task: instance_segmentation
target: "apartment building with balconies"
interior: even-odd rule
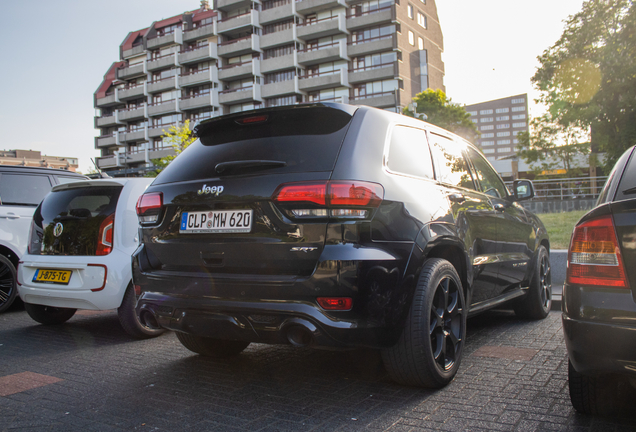
[[[99,168],[114,175],[141,173],[152,165],[151,160],[171,154],[173,149],[162,141],[164,130],[187,119],[193,122],[233,112],[305,102],[336,102],[367,105],[395,111],[407,105],[413,96],[428,88],[443,89],[442,35],[434,0],[216,0],[214,10],[203,0],[199,9],[153,23],[147,28],[129,33],[120,46],[120,60],[112,64],[93,97],[96,110],[95,127],[101,132],[95,139],[95,146],[102,154],[96,159]]]

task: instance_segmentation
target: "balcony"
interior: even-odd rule
[[[115,156],[113,155],[108,155],[110,156],[100,157],[96,158],[96,162],[98,167],[101,169],[117,167],[117,160]]]
[[[346,17],[344,13],[342,13],[332,17],[315,21],[308,22],[298,26],[297,33],[298,38],[306,41],[325,37],[345,34],[349,33],[346,28]]]
[[[345,0],[302,0],[296,4],[296,11],[303,15],[307,15],[322,11],[340,7],[345,8],[347,7]]]
[[[146,133],[145,128],[133,131],[121,132],[119,133],[119,137],[120,143],[131,142],[136,142],[145,139]]]
[[[204,38],[216,35],[215,28],[215,24],[210,24],[203,26],[190,30],[183,32],[183,40],[187,42]]]
[[[249,54],[257,52],[261,52],[259,41],[260,37],[256,35],[251,35],[246,37],[232,40],[220,43],[218,47],[218,53],[219,57],[234,57],[246,54]]]
[[[379,26],[385,24],[389,24],[397,21],[395,5],[362,13],[358,15],[348,16],[346,21],[347,27],[350,31],[372,26]]]
[[[347,72],[343,69],[339,69],[339,70],[302,77],[299,82],[300,90],[306,92],[317,91],[329,88],[344,87],[349,87]]]
[[[260,27],[259,18],[259,11],[252,9],[247,13],[240,15],[231,17],[218,21],[217,26],[217,30],[218,34],[230,35],[237,35],[249,31],[254,27]]]
[[[295,50],[292,54],[268,59],[262,61],[261,66],[261,73],[265,74],[293,68],[295,67],[299,67],[298,58],[297,60],[298,54]]]
[[[291,28],[261,36],[260,39],[260,45],[261,49],[265,49],[274,48],[278,46],[287,45],[291,44],[293,42],[300,42],[297,36],[297,26],[295,25]]]
[[[298,77],[293,77],[295,78],[291,80],[273,83],[263,85],[261,94],[263,98],[279,97],[294,94],[300,94],[299,80]]]
[[[147,62],[147,70],[150,71],[161,69],[170,66],[178,66],[177,58],[175,53],[172,53],[159,57]]]
[[[139,98],[142,96],[147,95],[146,90],[145,83],[134,86],[129,86],[128,88],[120,89],[116,89],[118,99],[122,101],[134,99]]]
[[[172,77],[168,77],[157,81],[147,83],[147,89],[148,93],[153,93],[160,92],[177,88],[177,75]]]
[[[217,67],[211,67],[211,68],[200,70],[196,72],[185,74],[180,75],[179,80],[179,85],[182,87],[198,85],[211,83],[219,81],[218,75],[219,75]]]
[[[117,78],[121,80],[127,80],[147,75],[146,74],[145,63],[137,65],[117,69]]]
[[[261,75],[260,60],[254,59],[247,62],[234,64],[221,67],[218,72],[218,79],[226,81],[231,80],[237,80]]]
[[[101,127],[106,127],[115,126],[118,124],[117,119],[118,121],[117,116],[113,114],[108,116],[95,117],[95,126],[96,128]]]
[[[127,121],[139,120],[145,118],[147,115],[145,106],[136,108],[119,110],[118,109],[117,115],[120,122]]]
[[[391,79],[399,77],[399,64],[398,61],[380,65],[371,66],[350,71],[348,75],[348,79],[350,84],[383,80]]]
[[[215,0],[214,5],[215,9],[225,12],[229,11],[243,7],[249,7],[251,4],[251,0]]]
[[[148,107],[148,115],[152,117],[164,114],[177,113],[177,100],[171,100],[152,104]]]
[[[373,54],[376,53],[397,50],[397,34],[392,34],[364,40],[360,40],[356,42],[350,43],[348,45],[347,53],[350,58]]]
[[[120,102],[116,95],[116,92],[112,92],[114,93],[104,96],[106,97],[100,98],[95,100],[95,107],[107,107],[116,105]]]
[[[117,140],[115,136],[113,135],[109,135],[107,136],[100,136],[95,138],[95,146],[96,148],[109,147],[113,146],[117,144]]]
[[[155,159],[163,158],[170,155],[175,155],[175,150],[171,147],[167,147],[169,148],[153,149],[149,149],[148,153],[148,157],[150,160]]]
[[[147,49],[150,50],[173,44],[182,44],[183,42],[182,32],[181,28],[177,28],[172,33],[161,36],[149,37],[147,40]]]
[[[141,54],[144,52],[144,48],[143,44],[140,44],[128,50],[123,51],[122,56],[122,58],[126,59],[130,57],[136,56]]]
[[[262,102],[261,89],[261,85],[257,84],[252,85],[254,86],[240,88],[238,89],[226,90],[219,93],[219,103],[224,104],[233,104],[253,102]]]
[[[298,62],[300,65],[307,66],[323,63],[342,60],[351,61],[347,55],[347,46],[345,38],[328,45],[324,45],[314,49],[306,49],[298,52]]]
[[[180,53],[178,58],[179,63],[184,64],[200,62],[205,61],[218,59],[217,43],[211,43],[206,46],[199,47],[195,49]]]
[[[296,6],[298,3],[293,0],[291,0],[286,3],[267,10],[262,10],[260,13],[260,24],[263,25],[286,20],[294,17],[298,15],[296,11]]]
[[[395,92],[387,92],[383,93],[370,94],[365,96],[360,96],[353,98],[349,99],[349,104],[356,105],[364,105],[379,108],[385,108],[394,107],[399,104],[399,100],[396,102],[396,96]]]
[[[180,102],[180,110],[188,110],[201,108],[213,106],[216,107],[220,107],[219,102],[219,91],[213,88],[210,94],[199,95],[187,98],[183,98]]]
[[[172,124],[168,124],[151,127],[149,125],[148,132],[148,137],[151,138],[159,138],[163,136],[164,134],[164,130],[167,131],[169,130],[171,126],[176,125],[176,123],[170,123]]]

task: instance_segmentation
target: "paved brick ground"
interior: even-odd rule
[[[114,312],[77,315],[64,325],[52,327],[36,325],[20,307],[0,315],[0,384],[21,382],[26,388],[0,397],[0,431],[28,430],[33,431],[117,431],[128,430],[151,431],[381,431],[469,430],[474,431],[636,431],[636,398],[626,399],[623,417],[599,418],[580,416],[571,407],[568,396],[566,351],[563,343],[559,312],[552,312],[547,319],[539,322],[519,321],[509,311],[494,311],[469,320],[469,333],[463,361],[456,379],[443,390],[431,391],[396,386],[390,381],[376,352],[368,350],[334,352],[278,346],[252,345],[236,359],[221,361],[201,358],[183,348],[172,332],[150,341],[133,341],[120,329]]]

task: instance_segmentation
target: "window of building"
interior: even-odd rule
[[[504,113],[505,113],[509,112],[509,108],[505,107],[507,108],[497,108],[496,111],[497,114]]]
[[[493,110],[491,109],[487,110],[480,110],[479,114],[482,115],[484,115],[493,114]]]
[[[511,125],[515,128],[526,127],[526,122],[516,122],[518,123],[514,123]]]
[[[509,120],[509,116],[497,116],[496,119],[496,121],[507,121]]]
[[[497,127],[495,128],[500,129],[505,129],[510,128],[510,124],[499,124],[495,126]]]
[[[497,148],[497,152],[500,153],[508,153],[512,151],[511,147],[503,147],[501,148]]]
[[[518,104],[525,103],[525,98],[518,98],[516,99],[512,99],[511,102],[513,104]]]
[[[481,144],[483,146],[491,146],[495,144],[495,142],[491,140],[487,140],[489,141],[482,141]]]
[[[383,94],[395,92],[395,90],[399,88],[399,84],[398,80],[392,79],[393,80],[388,80],[368,82],[363,84],[358,84],[354,86],[353,92],[354,98],[359,99],[363,99],[369,97],[381,96]]]
[[[274,107],[278,106],[291,105],[302,102],[302,96],[298,95],[294,95],[290,96],[286,96],[275,98],[270,98],[265,100],[266,107]]]
[[[212,117],[214,113],[214,108],[212,107],[208,107],[206,108],[202,108],[197,110],[189,111],[188,116],[189,120],[193,123],[202,120],[207,119]]]
[[[390,51],[359,57],[353,58],[352,62],[353,70],[368,70],[386,66],[393,63],[398,60],[396,51]]]
[[[497,137],[501,137],[510,136],[510,132],[506,131],[507,132],[497,132]]]
[[[175,124],[181,121],[181,114],[174,114],[170,115],[159,117],[152,118],[151,122],[153,127],[165,126]]]
[[[264,50],[263,58],[266,59],[274,58],[292,54],[294,51],[294,44],[289,44],[291,45],[287,45],[275,48],[269,49]]]
[[[479,113],[476,111],[468,111],[467,113],[471,115],[471,116],[475,116]]]
[[[414,34],[413,32],[409,30],[408,33],[408,40],[410,45],[414,45]]]
[[[353,31],[351,35],[351,40],[352,44],[363,43],[369,40],[374,40],[392,37],[392,35],[396,33],[396,25],[388,25],[386,26],[382,26],[369,28],[362,30]]]
[[[206,84],[204,85],[189,87],[185,88],[185,97],[183,98],[188,98],[199,97],[205,95],[210,94],[211,90],[211,84]]]
[[[338,101],[342,98],[349,97],[349,89],[345,87],[340,87],[336,88],[327,89],[309,93],[307,96],[307,100],[310,102],[325,101],[329,102]]]
[[[483,125],[485,126],[480,126],[480,130],[484,131],[485,130],[493,130],[494,128],[494,126],[492,125]]]
[[[425,15],[418,11],[417,16],[417,21],[420,26],[424,28],[427,28],[427,18]]]
[[[262,34],[265,35],[293,28],[294,20],[292,19],[284,21],[280,22],[263,26]]]
[[[495,153],[495,149],[493,148],[487,148],[482,150],[484,154],[491,154]]]
[[[418,49],[420,50],[424,50],[424,42],[422,38],[420,37],[418,37]]]
[[[152,82],[155,82],[170,78],[175,76],[177,72],[177,68],[169,68],[171,69],[166,69],[152,72]]]
[[[408,4],[407,9],[408,17],[412,19],[414,18],[414,9],[412,5],[410,4]]]
[[[198,21],[193,22],[193,28],[197,28],[213,24],[213,18],[211,17],[206,17],[208,18],[204,18]]]
[[[230,108],[230,113],[233,113],[247,111],[256,109],[260,108],[261,103],[244,103],[242,104],[231,105]]]
[[[511,111],[514,112],[515,112],[525,111],[525,106],[519,106],[517,107],[512,107]]]
[[[524,114],[517,114],[519,115],[514,115],[512,116],[512,120],[516,120],[525,119],[526,117],[526,115]]]
[[[264,79],[264,84],[268,84],[286,81],[292,80],[296,77],[296,72],[295,68],[290,70],[287,70],[269,74],[265,74]]]
[[[266,0],[262,2],[262,10],[266,10],[285,5],[291,3],[291,0]]]
[[[179,22],[171,25],[156,29],[157,35],[159,37],[164,36],[169,34],[173,34],[176,30],[176,29],[181,28],[181,22]]]
[[[482,117],[484,118],[480,118],[480,122],[483,123],[487,122],[491,122],[493,121],[493,117]]]
[[[158,93],[153,95],[153,103],[155,104],[159,104],[172,101],[177,98],[177,90],[170,90],[172,91],[161,92],[163,93]]]
[[[486,133],[481,135],[482,138],[490,138],[494,137],[494,133]]]
[[[498,140],[497,143],[499,145],[504,145],[509,144],[512,142],[508,139],[506,140]]]

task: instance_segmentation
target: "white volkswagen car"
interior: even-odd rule
[[[27,254],[23,256],[18,268],[18,292],[29,315],[36,321],[43,324],[60,324],[70,319],[78,309],[95,310],[117,309],[120,322],[126,332],[137,338],[146,338],[159,335],[163,330],[147,327],[140,322],[135,312],[136,296],[131,279],[131,255],[138,245],[138,221],[135,211],[135,204],[152,180],[148,178],[115,178],[109,179],[84,181],[55,186],[34,212]]]

